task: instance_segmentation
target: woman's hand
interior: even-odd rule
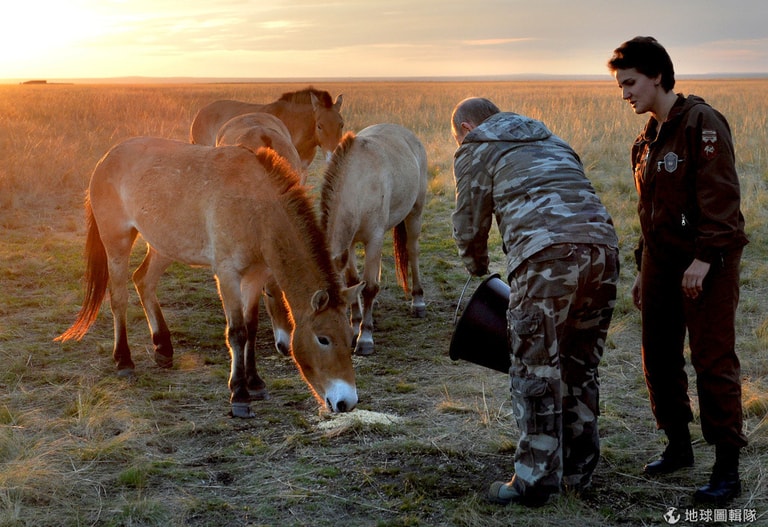
[[[703,290],[703,282],[710,268],[710,264],[697,259],[694,259],[683,275],[682,284],[682,288],[684,295],[690,299],[696,299]]]

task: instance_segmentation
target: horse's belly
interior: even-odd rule
[[[159,253],[178,262],[195,266],[212,266],[213,252],[205,237],[200,235],[195,229],[187,228],[183,230],[176,228],[168,229],[159,224],[149,225],[144,222],[137,222],[136,227],[143,239]]]

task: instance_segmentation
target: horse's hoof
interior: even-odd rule
[[[419,318],[425,318],[426,316],[426,306],[422,304],[423,305],[416,305],[412,306],[411,312],[414,317]]]
[[[168,369],[172,368],[173,364],[173,356],[164,355],[156,352],[154,354],[154,360],[157,366],[161,368]]]
[[[271,397],[266,387],[255,389],[249,389],[250,401],[258,401],[269,400]]]
[[[231,409],[230,416],[237,418],[255,418],[255,413],[251,409],[249,403],[233,402],[231,405]]]

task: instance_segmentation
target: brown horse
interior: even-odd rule
[[[254,350],[260,295],[271,273],[284,295],[296,327],[291,338],[292,357],[315,397],[333,411],[350,411],[358,403],[354,372],[349,350],[353,336],[346,317],[346,307],[358,288],[344,288],[331,262],[324,233],[319,229],[311,201],[288,164],[272,150],[263,148],[254,153],[241,147],[207,147],[158,138],[139,137],[117,144],[99,161],[92,175],[85,206],[88,228],[86,245],[85,300],[74,324],[56,340],[81,339],[94,322],[108,287],[114,322],[115,345],[113,357],[120,375],[133,375],[134,366],[127,340],[126,315],[128,300],[129,257],[138,233],[147,243],[147,255],[132,276],[150,327],[157,365],[171,368],[173,352],[169,331],[156,296],[156,286],[165,269],[175,260],[192,265],[211,265],[227,319],[226,337],[232,360],[229,381],[233,416],[252,417],[249,400],[267,397],[266,385],[256,371]]]
[[[340,111],[343,98],[340,94],[334,102],[329,93],[310,87],[300,91],[284,93],[278,100],[268,104],[255,104],[231,100],[218,100],[202,108],[195,117],[190,130],[190,141],[195,144],[208,145],[215,145],[216,137],[219,130],[229,119],[245,113],[264,112],[274,115],[283,121],[290,132],[293,143],[299,153],[305,170],[314,159],[316,147],[320,146],[328,158],[341,139],[344,123]]]
[[[302,183],[304,185],[302,161],[296,148],[292,142],[290,132],[282,121],[273,115],[263,112],[255,112],[236,116],[225,123],[218,131],[215,142],[215,146],[230,145],[238,145],[243,146],[255,152],[260,147],[270,147],[287,160],[293,169],[302,175]]]
[[[424,317],[426,312],[419,272],[419,238],[427,184],[427,158],[423,145],[411,131],[394,124],[379,124],[365,128],[356,135],[347,132],[335,151],[324,177],[321,192],[321,224],[328,238],[332,258],[337,269],[343,270],[347,283],[356,283],[358,279],[355,257],[355,246],[360,243],[364,244],[365,256],[363,275],[365,284],[362,294],[362,309],[356,301],[352,307],[352,324],[359,324],[359,333],[356,339],[355,354],[366,355],[373,353],[373,301],[379,290],[379,282],[384,234],[392,228],[398,282],[408,294],[408,270],[412,276],[412,313],[419,317]]]

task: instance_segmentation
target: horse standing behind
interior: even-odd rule
[[[373,353],[373,301],[378,292],[384,234],[392,228],[398,281],[408,295],[408,270],[412,279],[411,293],[413,314],[419,317],[425,316],[426,311],[419,271],[419,238],[427,184],[427,161],[425,149],[417,137],[407,129],[395,124],[377,124],[364,129],[357,134],[347,133],[335,151],[325,174],[321,191],[321,226],[326,232],[333,261],[336,268],[343,271],[347,283],[356,283],[358,279],[355,254],[356,243],[363,243],[365,253],[363,279],[366,284],[362,292],[362,307],[356,301],[352,306],[352,324],[359,327],[355,348],[355,354],[366,355]]]
[[[315,89],[311,87],[300,91],[284,93],[278,100],[267,104],[256,104],[231,100],[218,100],[200,109],[193,121],[190,132],[190,141],[195,144],[208,145],[215,145],[218,131],[228,121],[235,116],[247,113],[264,112],[274,115],[284,122],[289,131],[294,145],[299,153],[304,169],[308,167],[314,159],[317,146],[325,151],[327,159],[341,139],[344,122],[340,112],[343,96],[339,94],[334,102],[328,92]]]
[[[292,336],[292,357],[315,397],[333,411],[350,411],[358,401],[350,349],[353,336],[346,317],[346,305],[356,294],[356,288],[343,289],[331,262],[323,232],[319,229],[310,199],[285,161],[268,148],[254,152],[238,147],[205,147],[161,138],[132,138],[115,146],[99,161],[92,175],[85,204],[88,229],[86,245],[85,300],[74,324],[55,340],[81,339],[95,320],[108,287],[113,316],[115,340],[113,357],[120,375],[133,375],[134,366],[127,340],[126,321],[130,252],[139,233],[147,243],[147,255],[132,276],[149,324],[158,366],[172,367],[173,351],[169,331],[156,296],[156,286],[163,272],[174,261],[212,267],[227,320],[226,336],[231,358],[229,384],[233,416],[253,417],[248,401],[267,397],[266,385],[256,371],[254,350],[260,294],[271,272],[285,294],[296,328]]]
[[[255,152],[262,146],[272,148],[287,161],[300,175],[301,184],[305,184],[307,171],[303,169],[301,160],[297,151],[291,140],[290,132],[282,121],[273,115],[263,112],[256,112],[244,114],[234,117],[228,121],[219,129],[216,139],[216,146],[229,145],[243,146]],[[293,331],[293,322],[286,309],[282,307],[285,303],[284,295],[272,278],[266,283],[264,298],[265,306],[271,322],[276,349],[285,356],[290,354],[290,337]]]
[[[290,132],[280,119],[266,112],[255,112],[236,116],[229,120],[217,131],[215,146],[229,145],[236,146],[243,146],[255,152],[259,147],[266,147],[271,148],[288,161],[292,168],[302,176],[302,181],[304,185],[302,161],[296,148],[292,142]]]

